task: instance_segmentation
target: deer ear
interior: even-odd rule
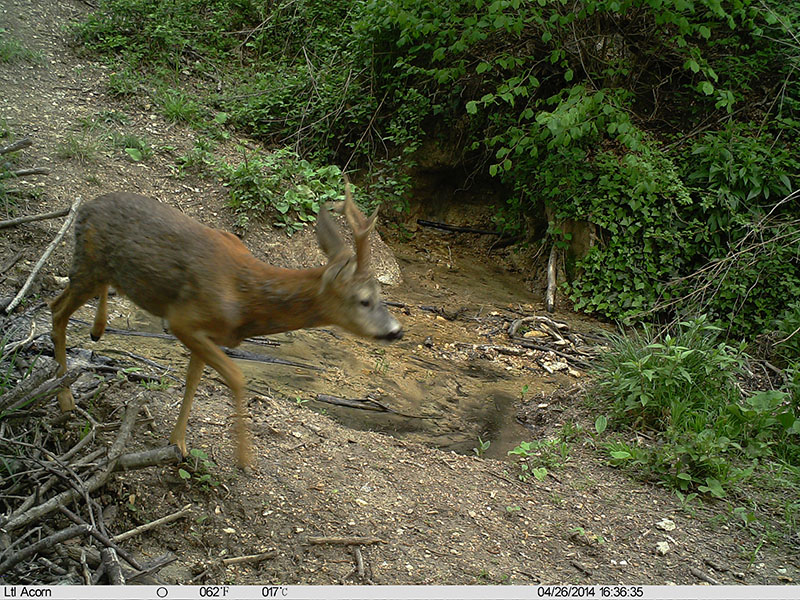
[[[339,255],[346,247],[331,216],[329,211],[323,206],[321,206],[317,218],[317,222],[316,233],[318,242],[325,255],[332,259]]]
[[[328,287],[336,283],[349,282],[354,278],[357,266],[356,257],[353,255],[348,255],[329,263],[322,275],[319,293],[323,293]]]

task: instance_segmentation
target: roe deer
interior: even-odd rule
[[[166,320],[172,332],[190,351],[184,398],[170,440],[186,456],[185,432],[195,392],[206,363],[217,371],[232,391],[235,407],[236,460],[243,467],[252,461],[250,437],[245,419],[244,378],[239,368],[217,345],[235,347],[246,337],[334,324],[360,336],[386,340],[400,339],[403,334],[401,324],[388,312],[379,295],[379,286],[369,272],[370,253],[369,234],[374,226],[377,212],[367,219],[355,205],[345,177],[345,201],[341,207],[353,231],[356,251],[354,256],[340,236],[328,211],[323,206],[319,212],[316,231],[319,245],[328,257],[327,266],[305,269],[289,269],[272,266],[255,258],[234,234],[204,226],[179,211],[150,198],[130,193],[112,193],[98,197],[80,209],[75,223],[75,248],[67,289],[51,303],[53,322],[52,336],[59,376],[66,371],[66,329],[69,317],[91,297],[100,298],[90,337],[96,341],[104,334],[107,318],[107,295],[109,285],[147,311]],[[76,407],[69,388],[63,388],[57,396],[62,412]]]

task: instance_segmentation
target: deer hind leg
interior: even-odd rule
[[[67,288],[51,303],[52,321],[52,327],[51,338],[53,342],[55,359],[58,364],[57,376],[62,376],[66,371],[66,329],[70,316],[90,298],[96,294],[97,286],[78,286],[70,282]],[[58,393],[58,402],[63,413],[75,408],[74,399],[69,388],[65,387]]]
[[[192,352],[190,358],[186,379],[184,398],[181,405],[178,419],[172,432],[170,438],[170,443],[176,445],[184,457],[188,453],[185,440],[186,429],[195,393],[204,369],[205,363],[196,352]]]
[[[96,342],[100,339],[104,332],[107,324],[108,312],[107,302],[108,298],[108,284],[105,284],[100,287],[98,305],[93,325],[90,334],[91,339]]]
[[[183,342],[192,353],[190,361],[189,375],[195,377],[194,385],[195,389],[202,369],[197,369],[198,373],[193,373],[193,360],[198,356],[197,362],[208,364],[217,371],[232,391],[236,413],[234,429],[236,441],[236,458],[239,466],[246,467],[252,464],[252,453],[249,430],[245,414],[244,391],[244,378],[240,370],[204,332],[196,330],[170,319],[170,327],[175,335]],[[184,414],[186,420],[191,407],[191,400],[187,404],[186,396],[181,408],[181,415],[175,429],[181,436],[183,432],[178,429],[185,426],[185,422],[180,422]],[[190,390],[190,381],[187,375],[187,396]]]

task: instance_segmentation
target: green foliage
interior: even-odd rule
[[[520,234],[546,214],[552,218],[544,242],[569,247],[561,231],[564,220],[588,221],[597,232],[597,243],[586,257],[569,258],[570,285],[566,290],[578,309],[625,321],[671,311],[686,299],[740,336],[768,327],[800,289],[798,258],[792,242],[800,243],[796,204],[780,200],[798,186],[800,129],[798,5],[787,0],[720,2],[716,0],[589,0],[576,5],[559,0],[457,0],[439,4],[418,0],[362,0],[340,3],[317,0],[271,3],[248,0],[103,0],[75,32],[87,47],[116,61],[108,91],[129,96],[149,87],[159,90],[152,99],[167,117],[206,130],[213,114],[224,115],[223,123],[279,148],[288,145],[313,166],[336,162],[366,169],[371,198],[404,210],[413,182],[410,176],[423,141],[434,140],[460,148],[464,165],[475,174],[495,178],[507,201],[495,218],[499,227]],[[246,161],[233,176],[232,203],[257,213],[265,173]],[[711,264],[736,264],[699,300],[681,280]],[[281,214],[298,212],[284,227],[314,214],[314,200],[308,197],[266,201]],[[203,166],[208,156],[198,153],[184,164]],[[756,236],[764,243],[740,245]]]
[[[478,446],[473,448],[473,451],[477,457],[483,457],[485,453],[491,445],[491,440],[484,440],[479,436],[477,442]]]
[[[38,51],[33,51],[29,49],[16,39],[8,35],[7,30],[0,28],[0,64],[7,63],[5,64],[23,61],[36,63],[41,61],[41,55]]]
[[[103,146],[103,141],[91,134],[87,134],[77,135],[70,132],[56,145],[56,155],[60,158],[68,160],[73,160],[82,165],[92,164],[97,162],[99,154],[102,150]]]
[[[252,216],[263,219],[268,216],[274,219],[274,226],[285,228],[288,234],[298,230],[306,223],[314,221],[321,205],[331,201],[344,200],[341,169],[333,165],[318,167],[299,157],[291,150],[284,148],[268,154],[247,157],[237,166],[222,163],[217,167],[229,191],[229,204],[239,215],[239,224],[245,227]],[[358,191],[351,186],[355,198]]]
[[[735,378],[742,361],[737,350],[718,340],[719,329],[701,318],[680,323],[676,332],[666,333],[659,339],[650,328],[627,336],[618,335],[611,338],[612,351],[605,354],[598,370],[598,394],[612,402],[610,406],[610,421],[623,419],[639,428],[665,430],[671,428],[691,428],[698,432],[705,429],[718,412],[710,404],[722,405],[732,402],[739,396]]]
[[[219,482],[214,474],[217,465],[210,459],[205,451],[198,449],[191,449],[186,460],[187,469],[179,468],[178,473],[181,478],[188,483],[200,486],[202,490],[209,491],[218,486]]]
[[[627,427],[654,432],[655,443],[647,446],[618,441],[604,444],[612,465],[635,467],[684,493],[693,490],[721,497],[737,482],[751,476],[759,461],[770,460],[800,466],[800,422],[798,406],[786,391],[767,391],[742,396],[737,380],[745,358],[741,349],[732,348],[719,340],[720,329],[711,325],[704,316],[678,324],[676,330],[658,335],[647,329],[641,334],[612,337],[610,349],[597,369],[596,395],[608,414],[608,424],[618,430]]]
[[[175,122],[182,122],[190,124],[197,124],[202,116],[203,111],[198,103],[187,94],[181,90],[169,89],[164,89],[156,96],[156,100],[167,120]]]
[[[111,134],[114,147],[123,149],[126,154],[132,161],[137,162],[149,160],[153,155],[153,150],[149,143],[144,139],[132,133],[121,133],[115,132]]]

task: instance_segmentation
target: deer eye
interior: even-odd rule
[[[364,307],[370,307],[371,305],[371,301],[368,299],[362,299],[360,302],[360,304]]]

